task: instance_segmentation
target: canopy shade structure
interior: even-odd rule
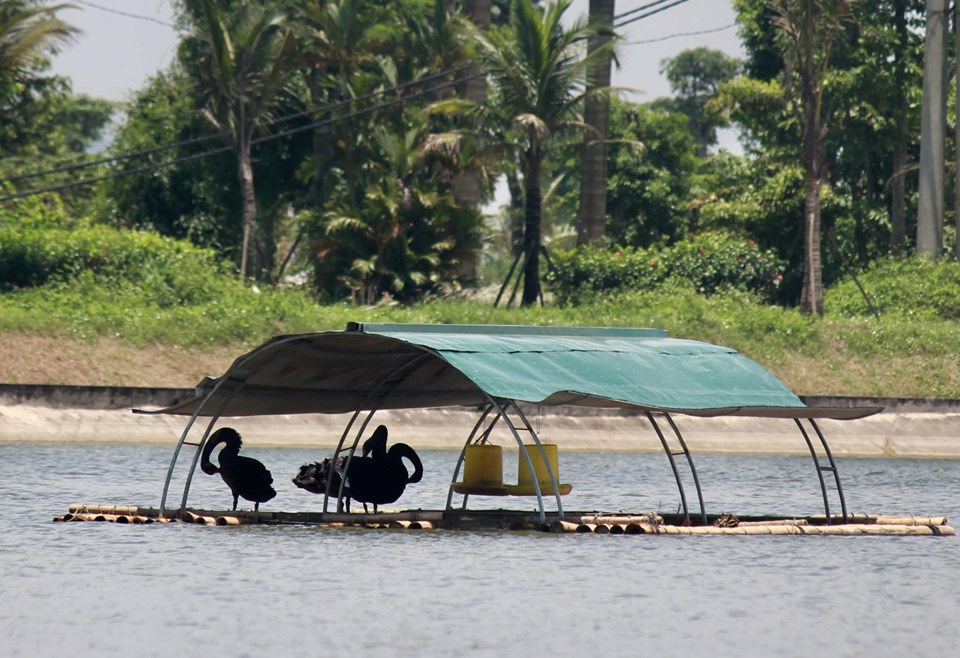
[[[722,415],[849,419],[865,417],[880,410],[875,408],[845,409],[808,407],[778,379],[756,363],[729,348],[696,341],[671,338],[661,329],[351,323],[346,330],[275,337],[237,359],[222,377],[205,379],[197,386],[197,397],[178,405],[146,413],[191,414],[233,416],[353,412],[365,409],[402,409],[487,404],[491,398],[544,405],[575,405],[709,416]]]

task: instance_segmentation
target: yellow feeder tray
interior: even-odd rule
[[[468,445],[465,454],[463,481],[452,485],[454,492],[462,494],[496,496],[532,496],[537,494],[527,462],[522,453],[518,453],[518,481],[517,485],[503,484],[502,467],[502,447],[498,445]],[[531,444],[525,446],[534,468],[540,488],[541,495],[552,495],[554,491],[546,465],[537,446]],[[559,479],[558,453],[556,444],[541,444],[553,472]],[[558,484],[559,495],[565,495],[572,491],[572,484]]]

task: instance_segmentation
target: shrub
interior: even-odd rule
[[[896,259],[888,258],[875,263],[866,271],[857,277],[874,307],[881,314],[895,314],[901,316],[915,316],[923,318],[960,319],[960,263],[949,261],[932,261],[921,258]],[[826,291],[824,303],[827,311],[844,317],[857,318],[868,317],[873,314],[869,304],[851,277],[846,277]]]
[[[121,231],[103,226],[76,229],[0,228],[0,291],[55,285],[64,286],[81,279],[118,288],[132,288],[159,305],[166,306],[185,303],[194,303],[217,296],[228,279],[218,276],[223,270],[212,251],[196,247],[187,242],[162,237],[154,233]]]
[[[752,293],[766,300],[773,300],[780,283],[785,262],[772,250],[762,251],[753,241],[720,232],[706,232],[668,247],[645,249],[620,248],[613,250],[584,248],[553,254],[554,269],[545,278],[561,304],[581,304],[601,294],[622,291],[651,291],[670,279],[688,283],[700,294],[709,295],[728,290],[735,290]]]

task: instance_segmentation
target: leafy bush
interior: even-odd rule
[[[888,258],[875,263],[870,269],[859,275],[858,279],[873,305],[881,315],[888,314],[953,320],[960,319],[960,263],[949,261],[932,261],[921,258],[896,259]],[[846,277],[825,292],[825,308],[829,313],[852,318],[871,317],[873,313],[866,299],[851,277]]]
[[[161,306],[195,303],[220,296],[229,279],[219,276],[223,271],[213,251],[194,247],[190,243],[162,237],[154,233],[126,232],[102,226],[72,229],[0,228],[0,291],[55,285],[64,286],[80,280],[89,284],[106,284],[115,290],[122,288],[130,289]]]
[[[721,232],[707,232],[664,248],[639,249],[623,248],[611,251],[585,248],[555,254],[553,258],[554,270],[546,277],[560,304],[579,304],[594,298],[599,294],[621,291],[650,291],[670,280],[686,281],[700,294],[709,295],[730,289],[756,294],[762,299],[773,300],[783,276],[784,263],[773,250],[762,251],[755,242]]]
[[[0,203],[0,229],[10,228],[15,226],[20,228],[61,227],[72,225],[72,221],[60,197],[54,194],[38,195],[10,199]],[[18,191],[9,183],[0,183],[0,196],[14,195]]]

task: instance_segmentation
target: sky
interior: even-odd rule
[[[65,46],[53,61],[53,72],[72,78],[74,92],[117,101],[126,100],[153,75],[167,66],[175,55],[178,38],[173,26],[173,12],[170,0],[70,0],[76,8],[63,11],[60,17],[83,31],[72,44]],[[734,24],[735,15],[731,0],[687,0],[680,4],[626,26],[624,42],[620,49],[621,68],[613,72],[612,85],[636,90],[628,95],[632,100],[643,102],[671,94],[669,84],[660,73],[661,61],[689,48],[705,46],[739,57],[743,56]],[[617,0],[615,10],[618,15],[648,4],[652,0]],[[587,15],[590,0],[575,0],[568,13],[576,16]],[[633,18],[647,12],[638,12]]]

